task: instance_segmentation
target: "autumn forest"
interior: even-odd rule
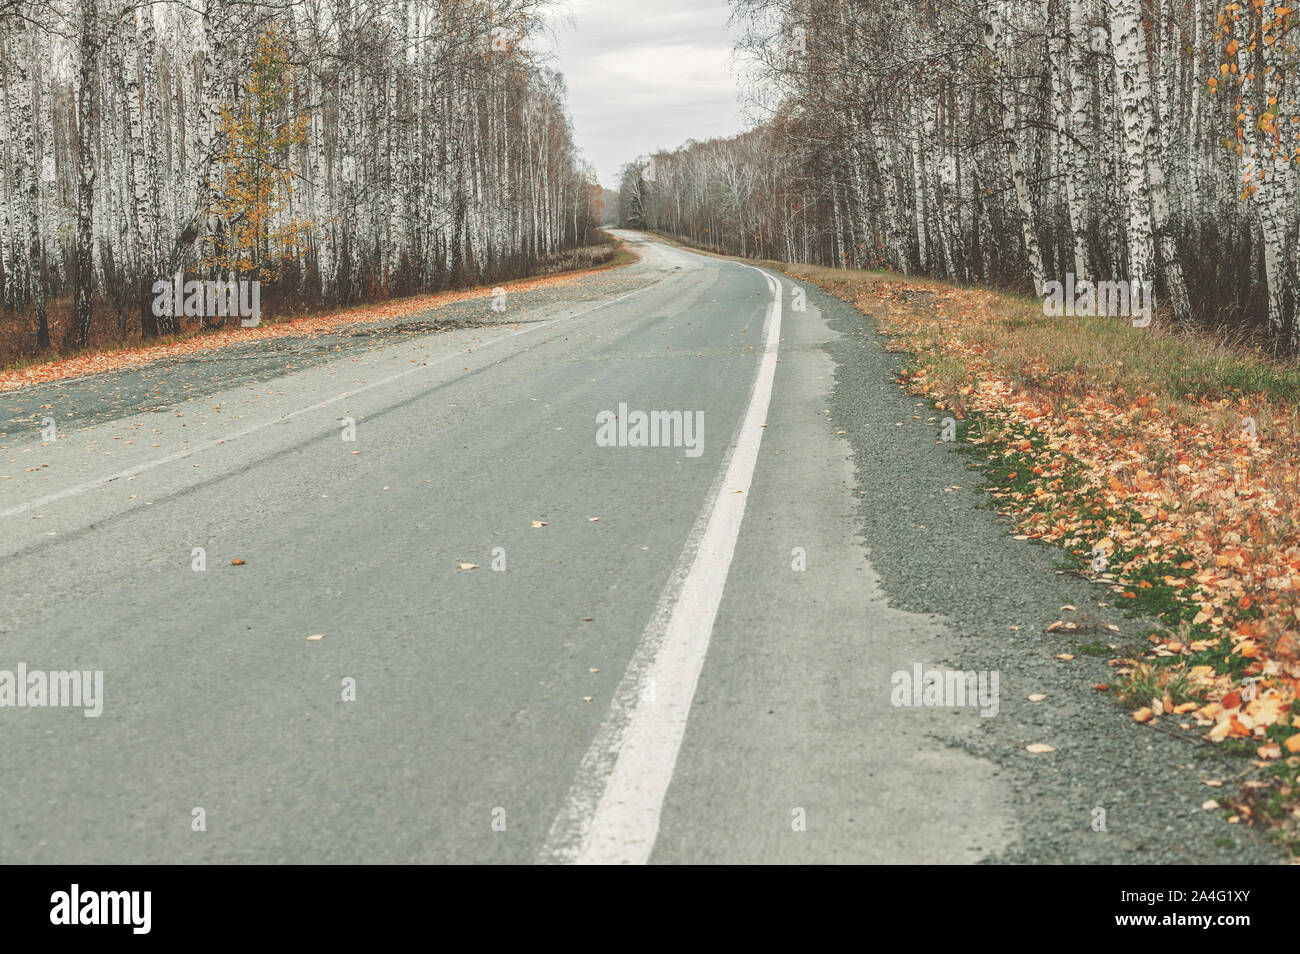
[[[1296,310],[1300,102],[1296,85],[1297,13],[1274,3],[1209,0],[734,0],[733,18],[743,32],[739,50],[752,108],[764,121],[738,137],[686,143],[625,166],[621,187],[623,221],[667,232],[726,252],[837,267],[891,268],[904,273],[997,285],[1041,296],[1046,282],[1067,280],[1152,282],[1158,308],[1175,324],[1217,329],[1290,352],[1300,344]]]
[[[527,0],[205,0],[0,0],[0,295],[5,313],[21,320],[13,334],[24,353],[170,335],[182,330],[180,318],[151,307],[153,283],[185,277],[257,279],[273,309],[340,305],[532,274],[547,259],[591,242],[599,216],[599,188],[575,149],[565,110],[563,79],[528,52],[528,39],[541,28],[544,3]]]

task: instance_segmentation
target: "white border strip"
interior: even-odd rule
[[[772,393],[780,340],[782,284],[767,272],[757,269],[775,294],[765,321],[763,351],[741,427],[686,545],[597,735],[583,760],[572,789],[552,827],[540,861],[591,864],[645,864],[657,838],[662,807],[673,773],[742,523]]]

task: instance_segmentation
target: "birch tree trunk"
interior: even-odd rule
[[[1088,15],[1090,7],[1088,0],[1068,0],[1068,41],[1066,93],[1069,99],[1062,104],[1068,112],[1068,121],[1062,133],[1062,143],[1066,153],[1066,170],[1067,201],[1076,276],[1088,278],[1093,275],[1088,244],[1088,229],[1092,217],[1089,206],[1093,190],[1090,183],[1092,166],[1089,146],[1092,138],[1089,111],[1091,100],[1090,76],[1086,63],[1090,39]]]
[[[9,171],[14,167],[11,152],[14,137],[11,118],[15,111],[12,105],[8,79],[11,71],[11,56],[8,20],[0,17],[0,268],[3,272],[3,287],[0,291],[0,306],[10,310],[16,307],[16,280],[18,269],[16,249],[15,198],[14,181]]]
[[[1041,252],[1035,228],[1037,214],[1033,204],[1023,166],[1016,115],[1016,93],[1013,79],[1008,80],[1006,36],[1003,32],[1003,9],[1005,5],[1001,0],[985,0],[983,9],[984,17],[984,40],[994,63],[1003,138],[1018,205],[1025,253],[1036,297],[1042,297],[1045,279]]]
[[[1290,341],[1282,340],[1292,291],[1286,244],[1286,179],[1289,165],[1287,152],[1261,124],[1280,91],[1274,78],[1259,80],[1260,72],[1266,77],[1277,76],[1266,50],[1272,47],[1240,42],[1237,49],[1237,66],[1242,79],[1241,96],[1243,146],[1241,160],[1243,195],[1254,209],[1261,225],[1262,249],[1270,339],[1294,348],[1294,330]]]
[[[1138,13],[1137,0],[1111,0],[1110,34],[1114,50],[1116,80],[1122,112],[1124,176],[1127,211],[1128,272],[1130,280],[1138,282],[1154,281],[1155,268],[1154,239],[1151,216],[1151,197],[1146,168],[1146,149],[1150,96],[1143,29]]]
[[[83,0],[80,13],[76,99],[76,136],[78,173],[75,250],[75,304],[72,340],[77,347],[84,348],[88,342],[93,320],[93,300],[96,278],[93,258],[96,169],[94,154],[94,112],[96,85],[96,63],[99,41],[97,0]]]
[[[38,349],[48,349],[50,343],[44,278],[42,266],[42,245],[39,156],[34,125],[34,106],[35,88],[29,63],[39,62],[38,45],[35,28],[23,23],[18,32],[17,90],[19,127],[22,143],[19,164],[19,191],[23,199],[26,237],[27,298],[34,310]]]

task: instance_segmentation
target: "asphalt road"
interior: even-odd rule
[[[148,367],[0,394],[0,671],[103,671],[102,714],[38,706],[0,708],[0,862],[882,862],[1075,861],[1275,860],[1274,853],[1198,809],[1208,768],[1174,744],[1155,743],[1053,661],[1060,647],[1014,633],[1040,633],[1062,601],[1100,598],[1052,571],[1050,557],[1011,541],[960,478],[965,464],[935,444],[933,416],[897,391],[886,355],[848,308],[779,275],[640,240],[641,263],[543,293],[508,296],[503,314],[471,301],[437,310],[438,328],[407,321],[255,349],[209,352]],[[969,706],[896,706],[892,674],[921,667],[1002,670],[997,716]],[[670,446],[637,446],[636,411],[675,413]],[[1092,808],[1110,805],[1111,827],[1096,832]],[[1054,744],[1051,756],[1025,754],[1035,740]],[[57,439],[41,440],[41,418],[53,417]],[[1036,689],[1049,691],[1048,706],[1024,701]]]

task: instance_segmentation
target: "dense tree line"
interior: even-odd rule
[[[542,27],[542,0],[0,0],[0,295],[5,309],[31,315],[35,346],[86,344],[96,314],[116,314],[121,337],[175,333],[177,318],[152,314],[153,282],[176,275],[259,279],[266,295],[294,304],[343,303],[522,275],[550,255],[589,242],[594,220],[592,172],[577,156],[565,110],[563,80],[531,56],[527,39]],[[64,328],[56,327],[48,308],[56,300],[69,301]]]
[[[1079,279],[1153,281],[1157,298],[1176,319],[1256,330],[1276,347],[1293,350],[1300,344],[1296,307],[1298,239],[1297,138],[1296,12],[1283,5],[1252,0],[769,0],[732,0],[754,103],[767,117],[755,130],[729,139],[689,144],[625,167],[621,185],[623,222],[672,232],[728,251],[843,267],[882,267],[966,281],[987,281],[1036,291],[1071,272]]]

